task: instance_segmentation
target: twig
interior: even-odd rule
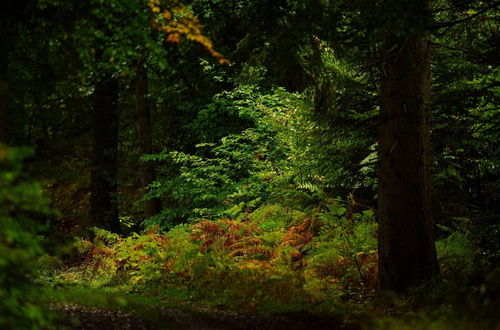
[[[442,28],[450,27],[455,25],[463,23],[477,17],[478,16],[491,9],[493,9],[499,6],[500,6],[500,2],[494,2],[493,4],[482,9],[477,12],[476,13],[462,19],[460,19],[453,21],[438,24],[432,27],[431,26],[431,30],[438,30]]]

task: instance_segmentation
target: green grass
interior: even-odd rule
[[[81,287],[73,287],[51,288],[47,287],[43,289],[42,302],[56,305],[59,304],[74,304],[86,307],[91,307],[105,309],[131,311],[139,315],[146,314],[148,309],[155,308],[168,305],[166,303],[155,298],[145,296],[133,293],[125,293],[115,290],[97,289],[93,289]]]

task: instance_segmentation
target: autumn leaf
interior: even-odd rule
[[[154,28],[166,34],[166,41],[172,43],[179,43],[182,37],[195,42],[201,45],[210,53],[212,57],[216,58],[220,64],[230,64],[229,60],[225,58],[222,54],[216,51],[211,40],[203,34],[202,26],[197,17],[183,6],[179,1],[175,0],[169,1],[168,8],[161,8],[161,4],[160,0],[149,0],[148,6],[151,10],[153,17],[151,24]]]

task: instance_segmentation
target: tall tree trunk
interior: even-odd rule
[[[139,153],[142,155],[152,153],[152,136],[151,117],[148,97],[148,81],[147,72],[143,65],[139,64],[136,69],[136,107],[138,127],[138,143]],[[141,182],[144,190],[156,179],[154,164],[147,162],[139,162]],[[144,200],[144,210],[146,218],[159,214],[161,211],[161,202],[159,198]]]
[[[381,86],[381,103],[379,137],[379,189],[378,194],[379,204],[378,211],[379,233],[379,272],[381,289],[401,291],[429,280],[439,272],[434,241],[429,163],[430,133],[429,113],[430,85],[430,61],[429,34],[408,22],[402,24],[403,30],[387,30],[385,37],[386,60],[384,64]],[[425,7],[425,1],[402,0],[410,8],[416,4]],[[400,12],[401,17],[410,17],[409,13]],[[396,7],[405,10],[405,5]],[[421,25],[426,24],[423,18]]]
[[[93,150],[91,180],[91,221],[93,225],[116,232],[120,232],[120,225],[118,217],[117,189],[118,153],[118,101],[119,85],[118,80],[110,75],[106,75],[96,83],[93,98]]]
[[[0,46],[0,143],[7,144],[7,131],[8,109],[8,89],[7,80],[8,54],[9,50],[5,46],[3,40]]]
[[[14,45],[18,37],[19,30],[19,26],[26,21],[29,14],[30,2],[27,0],[20,0],[15,2],[1,1],[0,4],[0,143],[7,144],[9,139],[8,130],[9,92],[8,87],[7,74],[9,62],[9,56]]]

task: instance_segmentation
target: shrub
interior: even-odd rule
[[[136,234],[123,238],[103,230],[96,230],[96,239],[92,242],[80,241],[79,246],[86,255],[86,262],[78,272],[76,280],[82,282],[90,278],[93,286],[119,285],[129,290],[145,290],[153,288],[163,290],[189,292],[188,296],[247,309],[266,308],[272,305],[302,306],[306,302],[319,302],[350,298],[371,292],[374,286],[376,270],[375,235],[376,226],[371,210],[352,215],[337,202],[330,201],[324,210],[316,210],[308,214],[276,205],[264,206],[240,220],[204,220],[192,225],[178,225],[166,233],[161,233],[157,226],[140,235]],[[75,272],[65,272],[63,280],[74,280]]]
[[[451,228],[441,225],[438,227],[448,235],[436,242],[436,247],[439,261],[443,275],[447,277],[456,277],[463,275],[466,279],[475,269],[477,261],[475,257],[478,253],[475,246],[472,238],[472,234],[469,229],[470,220],[466,218],[455,218]]]
[[[23,159],[33,153],[29,149],[19,148],[8,149],[0,144],[0,298],[0,327],[7,329],[40,329],[49,327],[46,312],[36,305],[37,289],[33,281],[36,270],[35,266],[37,258],[44,253],[35,231],[40,227],[32,220],[33,216],[41,214],[48,214],[49,210],[40,185],[26,177],[23,173],[21,164]]]
[[[329,299],[348,298],[361,294],[371,293],[375,288],[377,271],[376,234],[377,225],[374,220],[374,215],[372,211],[364,211],[360,214],[355,214],[351,218],[346,217],[346,209],[333,203],[328,207],[330,211],[321,215],[321,228],[318,235],[310,243],[304,272],[305,280],[305,289],[309,292],[313,299],[322,300]]]

